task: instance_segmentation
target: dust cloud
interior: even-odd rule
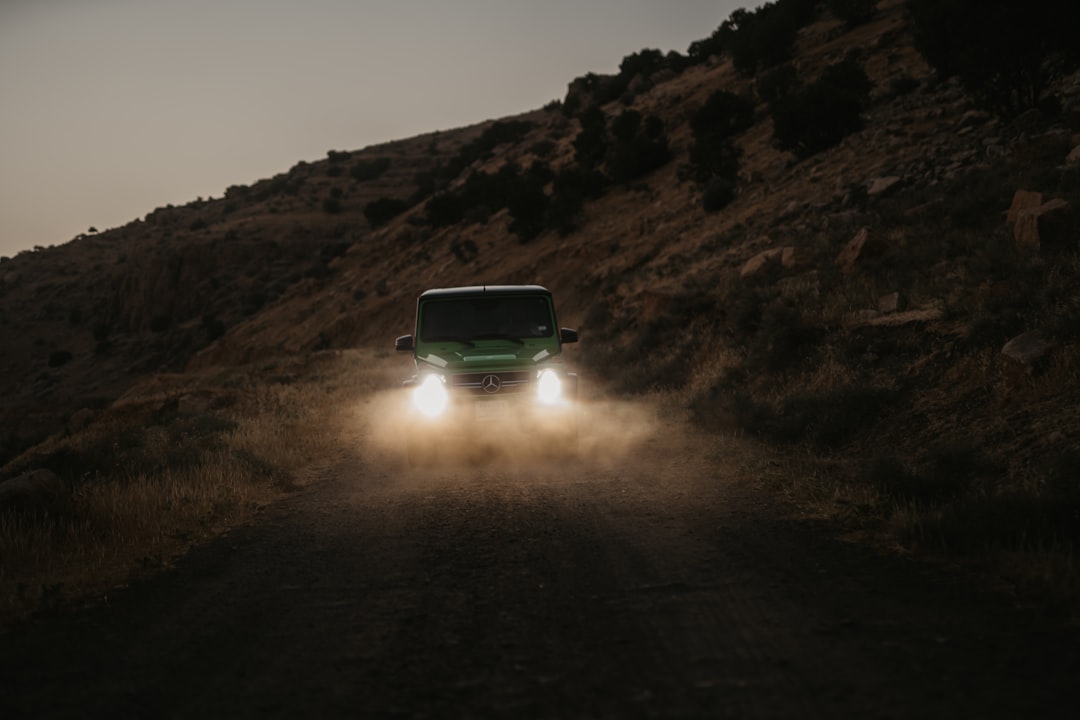
[[[364,396],[355,407],[348,434],[359,439],[370,458],[408,468],[407,449],[410,438],[430,455],[426,464],[437,469],[450,467],[456,469],[494,465],[528,469],[546,464],[609,467],[622,462],[634,448],[656,433],[659,425],[656,408],[648,402],[602,399],[580,402],[566,415],[535,420],[522,419],[512,411],[498,420],[469,423],[445,423],[448,427],[426,422],[412,412],[408,390],[396,389]],[[471,415],[474,408],[470,406],[464,409]]]

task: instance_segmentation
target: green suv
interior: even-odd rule
[[[564,450],[576,442],[577,374],[566,372],[561,355],[563,344],[578,342],[577,331],[557,326],[552,294],[541,286],[481,286],[426,290],[417,300],[415,334],[396,338],[396,351],[413,353],[417,374],[403,383],[410,391],[411,417],[406,443],[410,464],[425,464],[438,458],[441,446],[453,439],[500,439],[514,434],[551,443],[552,450]]]

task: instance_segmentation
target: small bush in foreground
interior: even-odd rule
[[[925,545],[952,552],[979,553],[994,550],[1074,549],[1080,538],[1080,501],[1041,496],[1030,491],[1014,490],[995,495],[968,498],[964,501],[950,504],[935,514],[923,514],[903,531],[901,539],[910,544]]]

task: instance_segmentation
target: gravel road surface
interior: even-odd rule
[[[608,718],[666,717],[773,718],[1075,718],[1080,711],[1080,641],[1076,633],[1041,620],[1003,596],[985,592],[960,571],[927,566],[843,541],[825,526],[798,517],[740,470],[740,442],[699,435],[678,419],[656,418],[636,442],[602,460],[567,458],[557,462],[455,464],[417,472],[371,441],[370,427],[357,426],[354,446],[327,461],[317,481],[264,511],[256,521],[195,550],[171,568],[82,607],[33,618],[0,635],[0,718],[491,717]]]

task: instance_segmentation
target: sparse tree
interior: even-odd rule
[[[806,157],[838,144],[844,137],[862,128],[862,112],[868,100],[871,84],[862,67],[853,60],[845,60],[828,68],[817,82],[805,86],[777,99],[770,107],[774,125],[774,138],[780,148],[791,151],[801,157]]]
[[[1036,3],[1018,3],[1011,0],[910,0],[909,7],[914,22],[916,45],[941,76],[956,76],[992,110],[1007,117],[1038,105],[1048,86],[1065,72],[1080,66],[1080,43],[1076,43],[1076,28],[1080,26],[1080,4],[1072,0],[1046,0]]]

